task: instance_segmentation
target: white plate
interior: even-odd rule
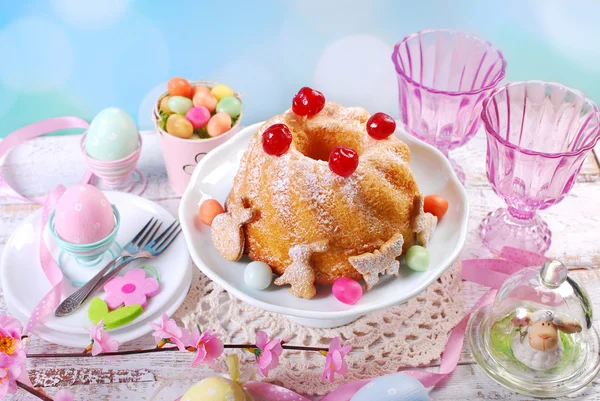
[[[5,298],[15,312],[24,317],[29,317],[37,304],[51,287],[41,268],[38,257],[38,228],[42,211],[37,211],[27,218],[15,231],[4,248],[0,270]],[[167,305],[181,290],[181,286],[192,267],[183,236],[179,236],[163,254],[153,260],[139,260],[132,263],[127,269],[147,264],[154,266],[159,273],[161,289],[157,295],[148,299],[148,305],[144,313],[129,325],[146,320],[161,310],[166,309]],[[166,210],[152,201],[126,193],[105,191],[105,193],[111,203],[116,205],[121,215],[121,225],[116,239],[119,244],[124,245],[133,238],[151,217],[157,217],[165,228],[175,220]],[[71,315],[59,318],[51,315],[46,318],[45,325],[51,330],[65,333],[80,334],[87,334],[85,327],[90,326],[87,314],[87,305],[83,305],[80,309]],[[101,264],[93,268],[80,267],[80,278],[90,278],[105,265]],[[60,249],[47,232],[44,239],[56,260]],[[63,298],[75,291],[76,288],[66,278],[63,285]],[[104,292],[98,292],[97,296],[104,296]]]
[[[403,265],[399,278],[385,276],[371,291],[365,292],[358,304],[352,306],[341,303],[332,295],[330,286],[318,287],[317,295],[311,300],[297,298],[290,294],[287,286],[278,287],[273,284],[264,292],[245,287],[243,269],[250,260],[245,258],[238,262],[227,261],[217,252],[211,241],[210,228],[200,223],[198,216],[198,204],[206,198],[214,198],[223,203],[231,189],[242,156],[250,139],[263,123],[258,123],[244,129],[233,138],[205,156],[197,166],[180,203],[179,216],[192,258],[202,272],[237,298],[268,311],[284,314],[305,325],[315,327],[333,327],[349,323],[364,314],[404,302],[417,295],[443,274],[458,257],[465,243],[469,210],[467,195],[463,187],[456,177],[450,164],[440,151],[402,132],[397,132],[397,136],[409,145],[411,152],[411,166],[422,194],[442,194],[449,202],[448,212],[440,222],[428,247],[431,258],[430,268],[425,272],[413,272]]]

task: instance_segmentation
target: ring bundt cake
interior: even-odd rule
[[[410,152],[406,144],[394,136],[395,121],[381,112],[372,116],[364,109],[357,107],[345,108],[333,102],[326,102],[320,93],[304,87],[296,96],[292,109],[267,121],[251,139],[242,159],[226,204],[227,213],[216,216],[212,225],[213,241],[218,251],[227,259],[238,260],[245,252],[251,259],[266,262],[280,277],[274,282],[279,285],[291,284],[291,293],[299,297],[312,298],[316,292],[315,284],[331,284],[339,278],[365,279],[367,291],[373,286],[382,274],[398,274],[398,256],[417,241],[425,246],[437,222],[437,217],[423,211],[423,199],[409,165]]]

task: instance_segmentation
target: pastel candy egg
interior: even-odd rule
[[[70,188],[64,192],[58,202],[55,210],[54,225],[55,233],[62,239],[70,243],[79,244],[90,244],[101,240],[107,237],[113,231],[115,222],[113,210],[110,203],[105,195],[95,187],[87,184],[81,184]]]
[[[216,114],[212,116],[207,125],[207,132],[211,137],[215,137],[220,135],[226,132],[231,128],[232,122],[231,117],[226,113],[222,112]]]
[[[86,136],[85,145],[86,153],[93,159],[104,161],[110,161],[122,159],[128,156],[134,152],[139,148],[139,142],[138,131],[134,121],[125,111],[115,107],[111,107],[103,110],[94,117],[88,129]]]
[[[414,245],[409,248],[406,253],[405,258],[406,263],[409,268],[413,270],[421,272],[427,270],[429,266],[430,262],[430,256],[428,251],[423,247],[418,245]]]
[[[202,222],[203,223],[209,226],[213,223],[212,222],[217,215],[224,213],[224,209],[222,205],[218,201],[214,199],[209,199],[202,202],[199,209],[199,217]]]
[[[232,89],[228,86],[223,84],[219,84],[211,89],[211,91],[212,95],[220,101],[221,100],[226,97],[234,96],[234,93]]]
[[[189,98],[181,96],[172,96],[168,101],[168,107],[174,112],[179,114],[184,115],[193,107],[193,103]]]
[[[253,289],[259,290],[263,290],[270,286],[272,279],[272,271],[269,265],[263,262],[257,261],[253,261],[247,265],[244,271],[244,278],[245,284],[249,287]]]
[[[241,106],[241,101],[237,98],[233,96],[229,96],[224,98],[220,100],[216,107],[217,113],[224,112],[228,114],[233,118],[237,118],[240,114],[242,105]]]
[[[184,116],[177,114],[173,114],[168,117],[166,125],[166,129],[168,133],[172,135],[180,138],[187,139],[191,138],[193,134],[193,127],[191,122],[187,120]]]
[[[341,277],[335,281],[332,287],[332,292],[336,299],[343,303],[353,305],[357,303],[361,299],[363,292],[361,285],[356,281],[352,279],[344,277]]]
[[[194,88],[194,95],[200,92],[203,92],[207,94],[210,94],[210,90],[209,88],[205,86],[200,85],[195,87]]]
[[[218,101],[212,94],[200,91],[194,95],[193,100],[193,106],[203,106],[207,108],[210,112],[214,111],[217,105]]]
[[[247,401],[244,391],[240,385],[225,378],[215,376],[207,378],[198,383],[193,386],[185,393],[181,399],[183,401]]]
[[[172,114],[173,112],[170,108],[168,104],[169,98],[170,100],[171,96],[166,96],[162,98],[159,104],[159,110],[163,112],[168,114]]]
[[[393,374],[379,377],[373,380],[358,390],[350,400],[351,401],[430,401],[429,395],[422,384],[416,378],[402,374]]]
[[[175,77],[168,81],[167,87],[169,94],[173,96],[182,96],[191,98],[194,92],[193,88],[187,80],[183,78],[179,77]]]
[[[185,116],[187,120],[191,122],[193,127],[196,129],[206,126],[211,117],[211,113],[206,107],[202,106],[194,106],[187,112]]]

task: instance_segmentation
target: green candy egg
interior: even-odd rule
[[[231,118],[236,118],[240,115],[242,106],[240,100],[234,96],[228,96],[219,101],[216,107],[216,113],[223,112],[228,114]]]
[[[188,98],[181,96],[172,96],[168,101],[168,106],[173,112],[178,114],[185,115],[193,106],[192,100]]]
[[[418,245],[414,245],[408,249],[405,256],[405,260],[408,267],[413,270],[421,272],[427,270],[429,266],[430,262],[430,256],[428,251],[423,247]]]

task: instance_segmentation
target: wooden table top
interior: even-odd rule
[[[137,355],[114,358],[40,359],[28,361],[28,369],[34,385],[44,387],[51,396],[62,386],[68,386],[76,395],[75,400],[137,400],[170,401],[183,394],[191,385],[213,372],[204,368],[189,369],[191,354],[174,352],[149,355]],[[577,183],[562,202],[540,213],[553,232],[553,243],[547,255],[561,260],[571,268],[583,268],[573,272],[583,282],[591,297],[596,312],[600,311],[600,205],[600,167],[595,153],[590,153],[583,167]],[[60,184],[68,186],[76,184],[85,171],[79,150],[79,136],[38,138],[18,147],[5,158],[2,171],[9,182],[27,196],[43,195]],[[488,213],[505,204],[493,192],[485,175],[485,136],[480,132],[474,139],[450,155],[465,169],[467,193],[472,204],[467,242],[462,259],[486,257],[492,256],[479,239],[478,228],[481,219]],[[489,379],[475,363],[466,346],[460,362],[455,372],[430,394],[432,400],[456,401],[473,400],[530,400],[531,397],[520,396]],[[144,147],[138,167],[148,176],[149,186],[143,196],[155,201],[176,216],[180,199],[169,189],[157,135],[148,131],[144,136]],[[0,256],[12,232],[31,213],[37,209],[37,205],[20,203],[12,199],[0,196]],[[31,353],[74,352],[33,337],[30,349]],[[600,400],[599,378],[569,400]],[[485,292],[486,288],[475,284],[464,283],[464,296],[470,306]],[[121,350],[154,347],[153,337],[148,335],[136,341],[123,345]],[[37,400],[32,396],[20,391],[7,400]],[[0,291],[0,311],[7,307]]]

